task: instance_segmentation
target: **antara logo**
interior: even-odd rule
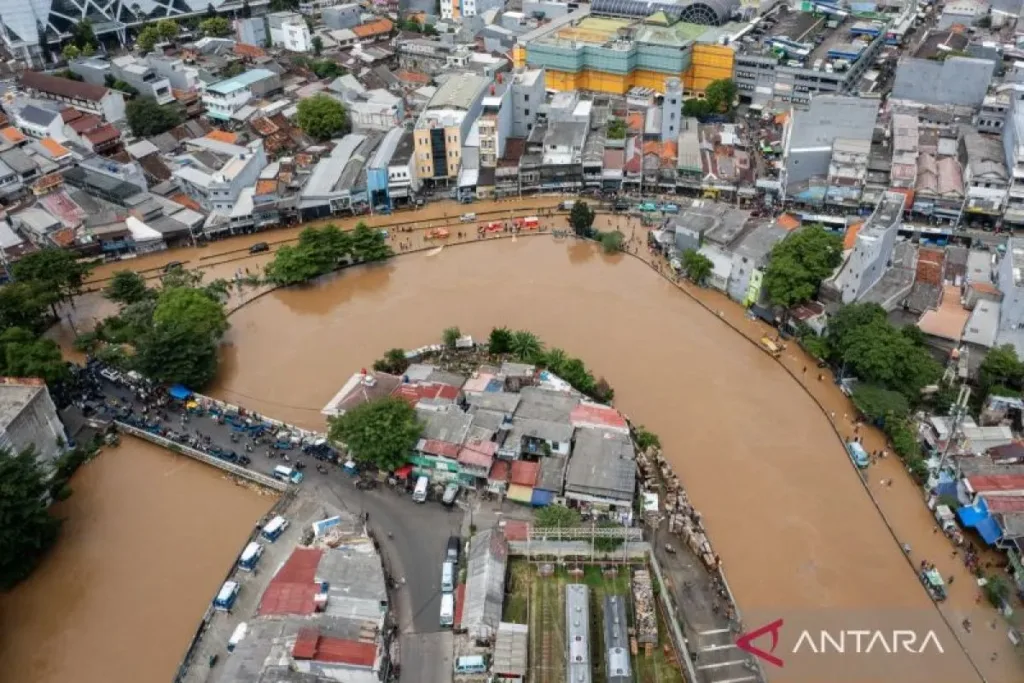
[[[822,629],[818,631],[802,630],[791,651],[792,654],[806,653],[811,654],[905,654],[918,655],[930,652],[944,654],[944,649],[935,632],[930,630],[922,635],[916,631],[907,629],[890,631],[863,629],[832,631]],[[781,629],[785,620],[778,619],[757,629],[741,635],[736,640],[737,647],[774,666],[783,667],[785,661],[774,653],[779,644]],[[752,642],[768,634],[771,640],[769,650],[762,649]]]

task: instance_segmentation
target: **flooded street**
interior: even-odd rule
[[[979,679],[925,593],[850,464],[828,420],[780,366],[632,257],[603,255],[592,245],[543,236],[465,246],[409,256],[381,265],[339,273],[323,285],[274,292],[233,314],[220,378],[211,393],[226,400],[312,428],[323,428],[320,409],[355,369],[368,366],[391,346],[412,347],[437,341],[443,328],[454,325],[480,338],[496,325],[531,329],[552,345],[584,358],[597,375],[604,375],[616,389],[616,406],[660,434],[667,453],[704,518],[740,604],[754,628],[762,615],[817,610],[904,610],[947,641],[947,655],[917,660],[933,681],[956,683]],[[898,496],[899,514],[918,526],[927,515],[919,495]],[[985,670],[989,680],[1020,681],[1012,653]],[[963,635],[977,662],[987,662],[994,638],[978,629],[975,637]],[[958,606],[972,608],[976,591],[964,584]]]
[[[273,504],[274,498],[236,485],[213,468],[129,437],[117,449],[108,449],[74,475],[72,497],[57,507],[58,514],[66,519],[59,542],[30,578],[9,594],[0,595],[0,660],[4,661],[1,681],[103,683],[114,681],[171,681],[195,629],[253,525]]]

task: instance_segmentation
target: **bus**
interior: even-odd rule
[[[302,473],[289,467],[279,465],[274,468],[273,473],[273,477],[276,479],[294,484],[300,484],[304,477]]]
[[[442,589],[443,593],[450,593],[454,591],[454,580],[455,566],[453,562],[444,562],[442,570]]]
[[[484,656],[480,655],[475,655],[471,656],[461,656],[456,659],[454,670],[455,674],[478,674],[487,672],[487,665]]]
[[[230,611],[237,597],[240,590],[240,585],[234,581],[228,581],[223,584],[214,601],[214,606],[217,611]]]
[[[420,476],[417,481],[412,497],[415,502],[422,503],[426,501],[427,491],[429,483],[428,477],[424,476]]]
[[[238,563],[239,569],[246,571],[253,571],[258,563],[262,555],[264,550],[263,546],[256,542],[251,542],[246,547],[240,557]]]
[[[278,515],[263,527],[262,536],[266,539],[272,542],[276,541],[289,526],[289,522],[283,517]]]
[[[454,599],[454,594],[450,593],[446,593],[442,595],[440,611],[440,626],[445,627],[450,627],[454,625],[454,610],[455,606]]]

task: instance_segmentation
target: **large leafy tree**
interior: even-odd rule
[[[56,315],[56,303],[70,300],[81,292],[85,279],[92,270],[86,265],[78,261],[74,253],[58,249],[45,249],[25,256],[13,265],[12,271],[15,280],[37,285],[40,292],[49,297],[49,303],[53,308],[54,315]]]
[[[573,205],[570,211],[569,221],[576,235],[582,237],[589,237],[591,234],[592,226],[596,217],[596,212],[590,208],[586,202],[582,201],[576,201]]]
[[[536,511],[534,523],[539,528],[569,528],[581,526],[581,518],[580,514],[577,510],[561,505],[550,505],[541,508]]]
[[[272,261],[266,265],[265,272],[268,280],[278,285],[290,285],[308,281],[324,273],[317,263],[309,252],[297,246],[284,246],[277,250]]]
[[[811,226],[797,232],[779,243],[772,250],[770,260],[764,274],[763,287],[771,303],[788,308],[798,303],[811,299],[816,293],[823,279],[832,273],[842,261],[842,243],[839,237],[828,232],[820,226]]]
[[[157,25],[151,24],[142,29],[139,33],[136,39],[136,45],[141,53],[147,53],[152,51],[157,43],[161,41],[161,34]]]
[[[337,136],[346,134],[352,130],[348,114],[341,102],[330,96],[322,93],[309,98],[303,99],[298,103],[297,121],[302,130],[312,137],[321,140],[327,140]]]
[[[69,372],[58,345],[52,340],[38,337],[30,331],[20,328],[9,328],[0,333],[0,373],[6,376],[25,377],[38,377],[51,384],[68,378]]]
[[[166,326],[182,327],[199,336],[215,339],[219,339],[227,329],[228,323],[224,310],[220,303],[203,290],[188,288],[175,288],[161,293],[153,314],[153,323],[155,327]]]
[[[687,277],[696,284],[701,285],[711,273],[713,269],[713,264],[709,258],[693,249],[688,249],[683,252],[681,256],[681,263]]]
[[[71,42],[80,50],[84,50],[88,47],[94,49],[99,48],[99,42],[96,37],[91,21],[86,19],[74,25],[71,29]]]
[[[358,262],[371,262],[385,260],[393,255],[393,251],[387,243],[384,234],[378,230],[369,228],[365,223],[360,222],[352,232],[351,245],[351,251],[353,259]]]
[[[512,332],[509,345],[509,351],[517,357],[521,362],[528,363],[536,363],[540,358],[544,348],[543,343],[536,334],[525,330]]]
[[[329,433],[331,440],[346,444],[356,462],[372,465],[382,470],[391,471],[404,464],[420,436],[422,429],[413,407],[401,399],[385,398],[360,405],[341,416],[330,420]]]
[[[231,23],[225,18],[217,16],[213,16],[199,22],[199,30],[204,36],[213,37],[224,37],[230,35],[231,31]]]
[[[992,388],[997,386],[1019,388],[1024,377],[1024,367],[1018,357],[1015,347],[1011,345],[1004,345],[990,350],[983,360],[979,368],[979,382],[985,394],[991,393]]]
[[[119,271],[113,276],[108,284],[104,289],[104,296],[111,301],[124,305],[129,305],[150,297],[154,292],[148,289],[144,277],[132,271]]]
[[[174,105],[160,105],[155,100],[140,97],[130,100],[126,106],[126,116],[128,124],[135,136],[140,137],[151,137],[162,133],[182,123],[182,117],[179,109]]]
[[[738,90],[736,85],[732,79],[727,78],[717,80],[710,83],[705,90],[705,98],[711,111],[715,113],[727,113],[732,110],[738,94]]]
[[[488,349],[491,354],[497,355],[511,352],[512,332],[506,327],[493,328],[490,334],[488,344]]]
[[[903,394],[874,385],[863,383],[858,383],[852,393],[852,400],[859,410],[871,420],[886,419],[890,417],[905,417],[909,411],[909,403]]]
[[[35,453],[30,450],[15,455],[3,448],[0,452],[0,480],[2,487],[0,498],[0,555],[0,588],[7,589],[28,576],[45,553],[57,539],[61,522],[50,513],[46,498],[48,490],[45,474],[36,459]]]
[[[53,298],[41,289],[40,284],[28,282],[13,282],[0,287],[0,328],[19,327],[31,330],[40,330],[44,325],[44,319]]]

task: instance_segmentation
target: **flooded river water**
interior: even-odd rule
[[[660,435],[668,456],[702,513],[743,610],[755,621],[768,616],[810,610],[902,610],[939,632],[953,653],[920,662],[920,671],[938,683],[979,680],[924,592],[852,468],[828,420],[781,367],[640,262],[624,255],[604,256],[591,245],[538,237],[473,245],[408,256],[383,265],[344,272],[319,285],[273,292],[233,314],[220,377],[212,392],[226,400],[312,428],[324,428],[319,410],[350,375],[394,346],[409,348],[437,341],[443,328],[454,325],[480,338],[496,325],[532,329],[549,344],[581,357],[616,388],[616,406]],[[923,503],[910,496],[903,506],[919,515]]]
[[[116,449],[106,449],[98,458],[82,467],[71,482],[75,494],[56,509],[66,520],[59,543],[31,577],[9,594],[0,595],[0,680],[30,683],[109,683],[113,681],[170,681],[201,618],[250,530],[275,500],[234,483],[213,468],[129,437]]]

